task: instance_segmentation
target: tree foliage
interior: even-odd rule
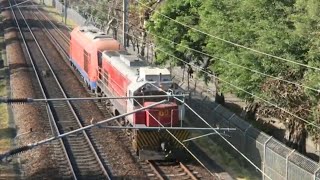
[[[298,131],[302,137],[306,134],[300,129],[304,129],[304,124],[296,118],[274,108],[273,110],[259,99],[251,96],[248,92],[259,96],[297,114],[303,118],[318,123],[319,116],[318,112],[319,96],[318,92],[259,74],[232,64],[236,64],[277,77],[320,90],[319,75],[320,71],[295,64],[251,51],[220,40],[217,37],[260,51],[314,67],[320,67],[319,41],[320,9],[320,2],[316,0],[216,0],[178,0],[167,0],[159,10],[160,14],[155,12],[148,26],[148,30],[152,33],[157,47],[167,53],[159,52],[157,59],[159,63],[175,62],[179,65],[184,64],[165,53],[171,54],[183,59],[188,62],[192,62],[203,67],[208,63],[210,69],[222,79],[236,86],[232,86],[222,82],[220,85],[224,91],[234,93],[246,100],[259,102],[268,110],[266,115],[272,116],[272,113],[277,111],[276,116],[287,122],[298,121],[297,125],[289,126],[298,130],[290,134],[296,136]],[[181,23],[201,31],[195,31],[163,16],[167,16]],[[188,47],[211,55],[209,56],[188,49]],[[309,132],[317,132],[311,128]],[[162,38],[170,39],[173,43]],[[205,60],[209,59],[209,63]]]

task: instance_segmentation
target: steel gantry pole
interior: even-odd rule
[[[67,12],[68,4],[68,0],[64,0],[64,23],[67,24]]]
[[[123,0],[123,44],[125,49],[127,46],[127,34],[128,26],[127,28],[128,24],[127,26],[128,22],[128,0]]]

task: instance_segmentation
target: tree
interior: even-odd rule
[[[218,74],[220,78],[244,90],[241,90],[220,81],[222,91],[234,93],[239,97],[244,99],[251,103],[259,103],[260,109],[267,109],[265,116],[272,116],[283,120],[287,127],[287,143],[303,152],[307,134],[305,128],[304,122],[290,115],[263,102],[247,93],[252,93],[262,97],[267,100],[279,105],[285,109],[311,121],[315,121],[315,117],[308,109],[317,106],[319,99],[319,93],[282,81],[273,79],[253,72],[247,69],[232,65],[226,61],[274,76],[315,88],[320,90],[318,71],[243,49],[212,37],[193,30],[155,13],[148,25],[148,30],[155,34],[154,38],[157,47],[168,53],[189,61],[193,61],[200,65],[205,64],[206,56],[183,47],[181,45],[201,51],[216,57],[225,59],[211,58],[208,64],[209,69]],[[241,1],[233,0],[182,0],[178,1],[168,0],[161,8],[159,12],[173,19],[212,35],[264,52],[300,63],[320,67],[318,46],[320,42],[317,37],[319,24],[319,2],[315,0],[304,1],[300,0],[245,0]],[[181,66],[181,63],[165,54],[158,51],[158,63],[165,63],[172,60]],[[172,40],[174,44],[162,39],[157,36]]]
[[[196,63],[200,63],[203,59],[203,55],[198,53],[198,54],[191,51],[183,46],[195,49],[202,51],[202,47],[204,40],[205,36],[199,33],[196,33],[187,28],[172,21],[163,16],[158,13],[154,13],[153,17],[150,20],[147,25],[149,31],[154,34],[153,39],[157,47],[158,48],[175,56],[188,61],[188,62],[192,61]],[[201,4],[201,1],[193,0],[183,0],[177,1],[169,0],[160,8],[159,12],[171,18],[191,26],[197,25],[199,20],[199,15],[197,11]],[[184,63],[160,51],[157,51],[157,64],[165,63],[169,61],[181,66],[185,64]],[[172,43],[159,37],[163,37],[172,41],[176,43]]]

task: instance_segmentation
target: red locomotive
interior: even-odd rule
[[[118,41],[100,31],[96,28],[91,26],[76,27],[71,33],[70,54],[70,62],[81,74],[90,89],[105,96],[115,97],[116,96],[145,96],[145,98],[117,99],[111,100],[113,112],[116,115],[126,113],[165,99],[166,97],[157,97],[157,95],[167,95],[168,91],[182,94],[183,90],[171,80],[171,75],[168,69],[148,66],[145,61],[138,57],[130,54],[125,51]],[[159,122],[163,125],[169,127],[177,127],[181,126],[185,115],[184,105],[172,98],[169,103],[162,104],[154,107],[128,116],[123,120],[126,125],[138,128],[159,127]],[[165,130],[136,129],[131,132],[133,146],[140,158],[145,159],[161,159],[169,155],[163,151],[168,151],[169,147],[171,152],[184,148]],[[189,135],[188,131],[184,130],[169,130],[175,137],[181,141],[185,140]]]

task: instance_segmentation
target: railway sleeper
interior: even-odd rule
[[[83,140],[73,139],[68,139],[70,145],[71,145],[77,149],[81,151],[85,151],[83,150],[81,150],[84,149],[87,150],[90,149],[89,144],[88,145],[87,141]],[[74,138],[78,138],[76,137],[71,137]],[[83,148],[81,149],[80,149],[78,148]]]
[[[72,148],[72,152],[77,155],[81,155],[85,156],[89,154],[87,153],[91,151],[91,149],[89,148],[81,148],[83,149],[79,148]]]
[[[81,153],[76,153],[78,157],[79,155],[79,158],[85,159],[89,159],[93,157],[93,155],[91,154],[89,154],[86,152],[87,153],[83,152]]]
[[[86,161],[84,163],[78,164],[78,167],[82,169],[83,170],[89,170],[96,169],[100,169],[100,167],[96,162],[92,162]]]

